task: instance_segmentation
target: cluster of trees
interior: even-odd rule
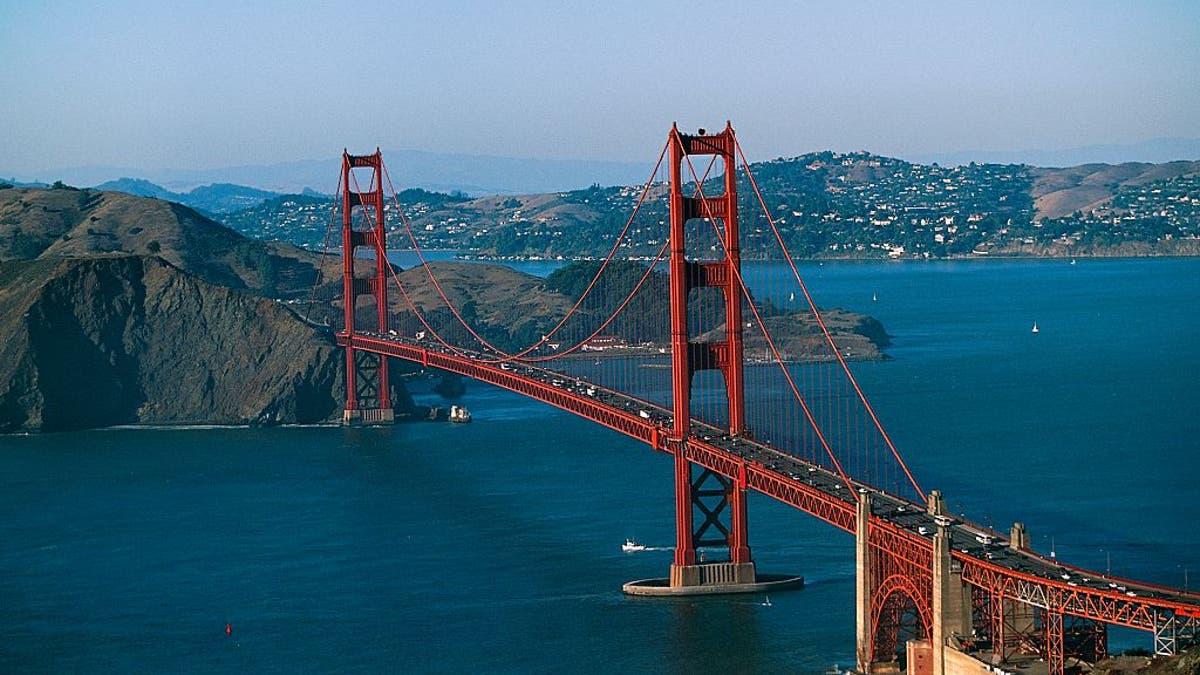
[[[275,262],[265,246],[260,241],[246,240],[234,246],[233,256],[236,263],[245,268],[253,270],[258,279],[263,291],[269,294],[275,290],[278,282],[278,273]],[[158,242],[150,242],[155,245]]]

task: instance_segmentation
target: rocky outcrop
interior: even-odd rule
[[[454,304],[460,316],[490,343],[512,353],[527,349],[553,330],[555,341],[571,345],[590,339],[599,329],[630,347],[606,348],[606,356],[653,354],[670,345],[669,276],[663,271],[647,272],[645,264],[634,261],[612,261],[597,280],[600,261],[577,261],[563,266],[544,279],[498,265],[444,261],[403,271],[399,276],[412,303],[423,308],[423,318],[414,316],[401,294],[393,294],[391,307],[399,332],[412,336],[432,326],[440,335],[457,344],[474,346],[478,339],[463,330],[458,318],[447,309],[443,294]],[[760,312],[783,361],[820,361],[834,359],[833,351],[812,312],[791,310],[764,302]],[[836,308],[821,311],[824,323],[843,356],[857,360],[887,359],[883,350],[891,343],[881,323],[867,315]],[[755,326],[744,331],[745,357],[754,362],[770,361],[775,357],[760,329]],[[720,294],[710,293],[694,296],[689,311],[693,320],[725,315]],[[724,323],[695,321],[690,327],[699,343],[724,341]],[[749,324],[755,318],[745,302],[742,315]],[[370,318],[369,306],[359,305],[368,312],[359,316],[364,323]],[[439,279],[437,289],[430,281],[430,272]],[[561,323],[579,302],[573,318]],[[612,321],[608,321],[623,303],[623,308]]]
[[[207,423],[225,424],[313,422],[334,418],[340,407],[342,357],[330,337],[306,325],[279,302],[204,282],[156,256],[115,255],[5,262],[0,269],[0,432],[49,431],[135,423],[158,424]]]
[[[744,332],[744,353],[747,360],[754,363],[774,362],[776,350],[781,360],[791,362],[829,361],[836,359],[832,347],[814,316],[809,312],[794,311],[764,316],[762,321],[773,340],[769,345],[762,330],[752,327]],[[822,310],[821,315],[826,329],[843,358],[851,360],[883,360],[888,358],[883,350],[892,343],[882,324],[874,317],[838,308]],[[697,338],[703,342],[716,342],[724,339],[725,327],[723,323],[715,329]]]
[[[1200,648],[1193,648],[1170,657],[1152,656],[1146,651],[1141,655],[1133,655],[1129,652],[1121,656],[1115,656],[1102,660],[1096,664],[1092,672],[1098,675],[1200,675]]]

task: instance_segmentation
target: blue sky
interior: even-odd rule
[[[88,164],[199,168],[329,157],[344,148],[396,148],[523,157],[653,161],[670,125],[718,127],[731,118],[752,158],[798,154],[815,149],[865,149],[898,156],[976,149],[1025,149],[1135,142],[1158,137],[1200,137],[1200,2],[724,2],[353,2],[324,5],[293,2],[0,2],[0,169],[19,172]]]

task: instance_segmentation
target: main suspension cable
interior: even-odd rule
[[[909,481],[923,501],[927,498],[896,448],[858,383],[841,352],[837,347],[812,298],[807,286],[799,274],[798,270],[777,226],[766,205],[765,200],[753,175],[740,145],[735,138],[734,144],[744,168],[774,235],[803,294],[837,360],[871,419],[893,456],[900,465]]]
[[[482,345],[501,356],[497,361],[509,361],[518,359],[532,352],[546,343],[561,329],[580,307],[597,283],[601,275],[613,259],[622,242],[626,236],[648,193],[666,152],[668,146],[664,145],[650,178],[644,186],[631,214],[610,251],[586,288],[584,293],[551,331],[542,335],[541,339],[528,347],[515,353],[510,353],[497,347],[483,337],[469,325],[450,301],[430,268],[422,250],[401,207],[385,164],[383,170],[403,225],[410,241],[433,286],[452,314],[467,331]]]
[[[801,406],[806,418],[816,434],[820,443],[833,463],[838,473],[854,495],[853,485],[804,399],[789,372],[774,341],[767,330],[759,312],[737,266],[729,266],[733,273],[762,332],[776,363],[780,368],[794,396]],[[724,240],[717,229],[716,220],[707,201],[703,196],[702,187],[698,185],[701,195],[700,200],[706,210],[706,217],[717,232],[719,241],[727,258],[728,252]],[[694,181],[700,181],[688,154],[682,152]],[[683,150],[681,141],[673,134],[672,136]],[[725,169],[736,171],[736,167],[730,166]]]
[[[338,211],[338,203],[341,198],[343,186],[341,177],[339,176],[337,187],[335,191],[333,203],[330,209],[327,227],[316,273],[304,319],[306,323],[310,323],[310,319],[315,303],[317,291],[322,281],[325,263],[329,248],[334,219]]]

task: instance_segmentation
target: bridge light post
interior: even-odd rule
[[[1056,559],[1056,544],[1054,535],[1043,534],[1041,537],[1044,546],[1047,541],[1049,544],[1049,548],[1048,557],[1052,559]]]

